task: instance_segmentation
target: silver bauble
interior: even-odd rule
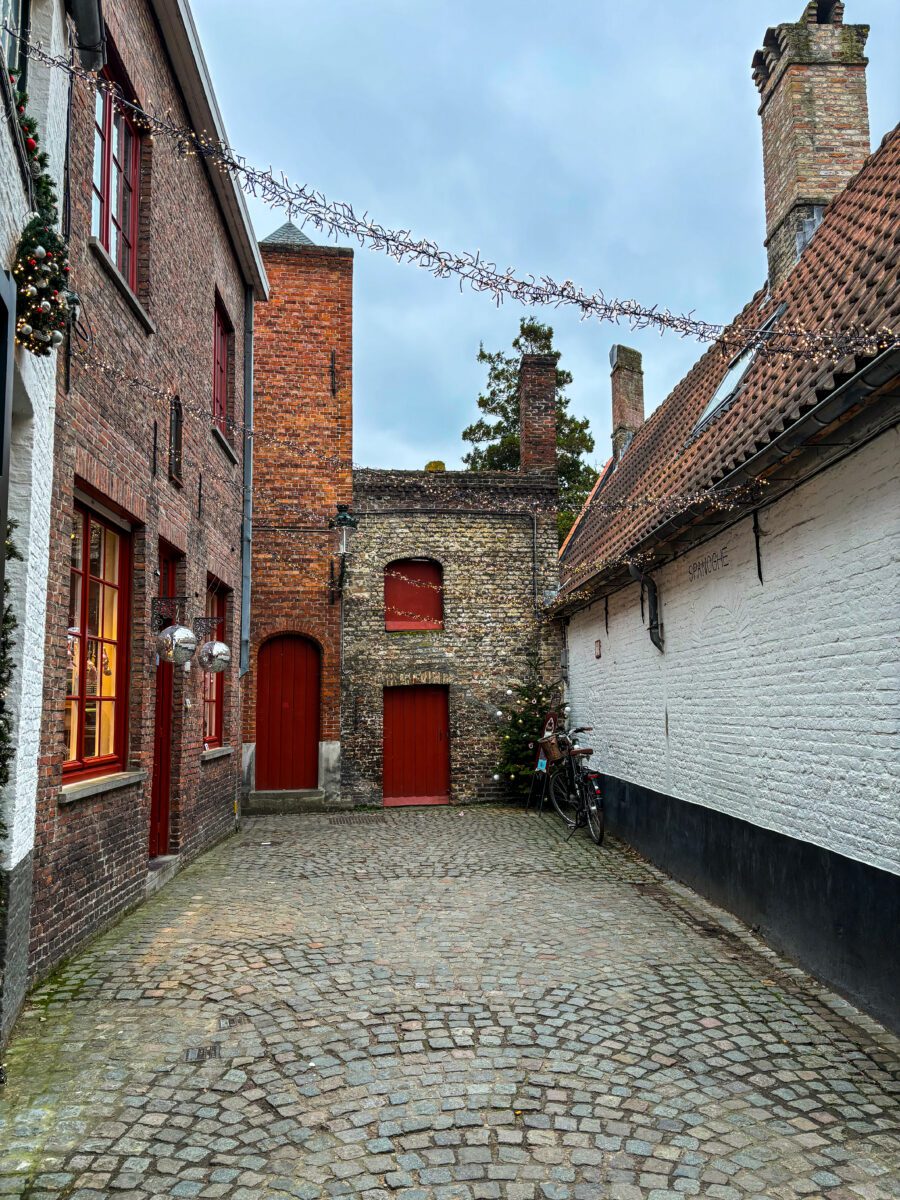
[[[51,305],[49,301],[45,300],[38,305],[39,310],[45,313],[49,313],[51,310]]]
[[[51,333],[50,341],[53,346],[58,346],[64,341],[63,335],[60,331],[56,330]]]
[[[35,257],[38,259],[43,259],[46,257],[47,253],[46,249],[43,246],[39,245],[35,247],[33,252]]]
[[[198,666],[205,671],[214,673],[223,672],[231,663],[231,653],[228,645],[220,641],[208,641],[200,648],[197,658]]]
[[[30,336],[33,331],[32,326],[28,324],[25,324],[20,327],[19,332],[21,336],[26,337]]]
[[[182,665],[190,661],[197,648],[197,640],[195,634],[189,627],[175,624],[167,627],[160,632],[157,637],[157,650],[161,661],[178,665]]]

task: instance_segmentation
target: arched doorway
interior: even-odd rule
[[[320,651],[314,642],[300,635],[286,634],[267,640],[260,649],[258,656],[255,787],[259,791],[315,789],[318,785],[318,761],[320,718]]]

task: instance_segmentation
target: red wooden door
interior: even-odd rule
[[[383,796],[385,806],[444,804],[449,802],[450,765],[449,754],[449,712],[447,688],[442,686],[422,686],[384,688],[384,727]]]
[[[318,759],[320,728],[320,657],[318,647],[308,639],[298,635],[282,635],[264,643],[258,655],[257,700],[256,789],[261,791],[315,789],[318,785]]]
[[[169,849],[169,815],[170,811],[174,668],[170,663],[158,662],[156,673],[154,756],[151,789],[151,807],[149,837],[149,856],[154,857],[167,854]],[[160,553],[160,596],[174,596],[176,592],[177,555],[161,546]]]

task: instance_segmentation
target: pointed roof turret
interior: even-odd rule
[[[268,246],[281,246],[285,247],[308,246],[314,245],[311,239],[289,219],[286,223],[262,240],[259,245]]]

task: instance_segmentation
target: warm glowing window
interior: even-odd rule
[[[425,559],[406,559],[393,561],[384,570],[385,629],[392,630],[443,629],[443,586],[442,569],[439,563]]]
[[[69,616],[67,632],[67,697],[65,703],[65,771],[98,774],[121,768],[125,760],[125,723],[127,683],[127,621],[128,537],[89,510],[76,506],[72,519]]]
[[[223,435],[228,436],[229,383],[233,330],[224,307],[217,296],[214,312],[213,400],[213,423]]]
[[[224,672],[203,672],[203,694],[204,746],[208,749],[223,745],[224,687]],[[207,588],[205,613],[206,617],[217,620],[217,624],[207,635],[210,640],[224,641],[225,633],[226,595],[215,583],[210,583]]]
[[[137,286],[137,252],[140,158],[140,135],[128,112],[117,101],[118,96],[133,101],[133,94],[122,72],[110,65],[105,68],[101,77],[108,86],[97,89],[95,101],[94,159],[92,202],[92,233],[106,249],[133,292]]]

